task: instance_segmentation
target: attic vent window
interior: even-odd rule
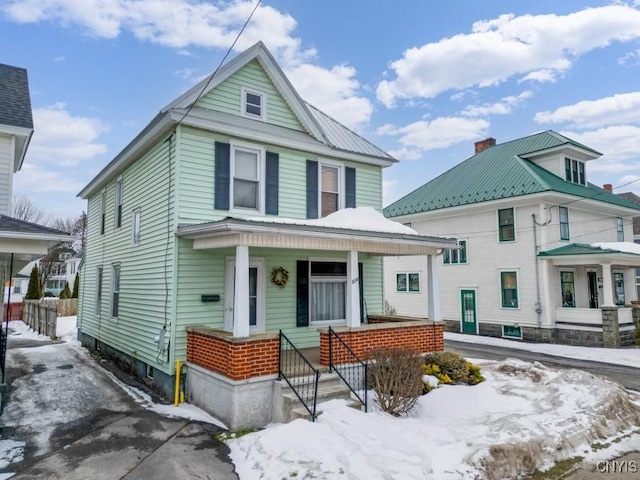
[[[577,184],[586,185],[585,171],[585,167],[584,162],[579,161],[565,157],[565,180]]]
[[[247,89],[243,87],[242,90],[242,115],[246,117],[262,120],[265,120],[265,112],[266,94],[252,90]]]

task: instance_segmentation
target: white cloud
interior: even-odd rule
[[[408,152],[416,149],[423,151],[446,148],[457,143],[476,140],[485,135],[489,127],[489,122],[483,119],[474,119],[459,117],[441,117],[430,121],[420,121],[401,127],[386,125],[378,129],[377,133],[381,135],[391,135],[400,136],[399,142]]]
[[[395,192],[395,190],[399,180],[383,180],[382,187],[383,191],[382,192],[382,205],[385,206],[389,204],[396,199],[397,195]]]
[[[66,57],[64,56],[57,56],[53,58],[53,62],[62,62],[66,60]]]
[[[109,129],[99,119],[71,115],[65,108],[65,104],[59,103],[49,107],[33,109],[34,125],[34,134],[27,155],[29,163],[36,164],[49,163],[58,166],[75,166],[108,151],[106,145],[98,141],[100,135]]]
[[[399,160],[416,160],[422,157],[422,151],[418,149],[412,148],[400,148],[402,149],[388,151],[389,155]]]
[[[628,5],[610,5],[602,7],[585,9],[568,15],[503,15],[497,18],[473,23],[471,33],[458,35],[406,50],[401,58],[392,62],[390,66],[396,78],[381,81],[377,89],[377,98],[388,107],[392,107],[398,99],[423,98],[435,97],[444,91],[495,85],[515,76],[537,81],[550,81],[568,70],[578,56],[596,48],[604,47],[615,41],[627,41],[640,38],[640,11]]]
[[[560,132],[564,135],[583,144],[603,153],[602,162],[591,162],[588,167],[592,170],[592,166],[597,169],[596,165],[601,166],[608,163],[613,163],[634,158],[638,158],[638,152],[640,152],[640,127],[628,125],[621,126],[611,126],[590,131],[580,132]]]
[[[571,105],[561,107],[552,112],[546,111],[536,113],[534,120],[538,123],[568,124],[573,128],[594,128],[612,125],[640,122],[640,91],[610,96],[595,100],[587,100]]]
[[[617,59],[618,64],[629,67],[636,66],[640,65],[640,49],[635,51],[629,52],[622,56]]]
[[[22,168],[14,177],[14,185],[16,193],[22,194],[31,197],[39,193],[70,193],[75,194],[85,185],[71,178],[68,172],[54,171],[45,169],[39,166],[25,162]]]
[[[360,84],[356,78],[356,68],[346,65],[339,65],[329,69],[305,63],[286,69],[286,74],[302,98],[338,120],[350,128],[356,128],[368,122],[373,111],[373,107],[371,101],[364,97],[358,95]]]
[[[473,117],[495,115],[503,115],[511,113],[513,109],[525,100],[533,96],[533,92],[529,90],[525,90],[520,94],[516,96],[511,96],[503,97],[499,102],[493,103],[486,103],[482,105],[471,105],[465,108],[461,113],[463,115]]]

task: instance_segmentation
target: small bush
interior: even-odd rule
[[[470,385],[475,385],[485,380],[481,373],[480,367],[469,362],[459,355],[451,352],[435,352],[425,356],[424,360],[425,364],[423,368],[424,374],[436,377],[440,384],[458,384],[462,383]],[[427,393],[434,388],[431,386],[427,386],[425,381],[424,393]]]
[[[399,416],[411,410],[423,392],[424,386],[422,379],[423,373],[423,359],[412,350],[400,348],[385,348],[373,351],[370,358],[373,362],[369,365],[369,383],[376,394],[376,402],[383,411],[395,416]]]
[[[70,290],[68,282],[65,282],[65,286],[64,289],[60,292],[59,297],[61,299],[67,299],[71,298],[71,290]]]
[[[486,380],[481,373],[481,368],[473,363],[466,361],[469,369],[469,373],[467,381],[468,385],[476,385]]]
[[[55,296],[52,292],[48,291],[46,291],[43,296],[45,298],[55,298]]]

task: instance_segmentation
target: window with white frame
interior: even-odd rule
[[[458,240],[459,249],[445,249],[443,255],[443,264],[467,264],[467,240]]]
[[[505,308],[518,308],[519,304],[518,297],[518,288],[517,271],[501,271],[500,274],[501,298],[501,305]]]
[[[574,271],[560,271],[561,280],[561,284],[562,306],[565,307],[576,308],[575,297],[575,292]]]
[[[320,261],[310,261],[310,318],[311,322],[332,321],[346,321],[346,298],[347,276],[347,267],[346,262]]]
[[[141,210],[138,208],[133,211],[132,220],[132,242],[134,246],[140,245],[141,223]]]
[[[567,207],[561,206],[559,208],[559,214],[560,236],[560,240],[564,240],[568,241],[570,239],[569,220],[569,216]]]
[[[262,177],[263,153],[261,150],[242,146],[232,146],[231,165],[231,173],[232,177],[231,188],[231,205],[233,209],[252,210],[260,212],[262,208],[261,202],[263,185]]]
[[[120,286],[120,280],[121,268],[119,264],[117,264],[112,266],[112,290],[111,313],[111,317],[117,318],[119,314],[119,308]]]
[[[406,273],[396,273],[396,292],[420,292],[420,273]]]
[[[341,209],[344,202],[342,191],[343,186],[341,181],[342,175],[342,167],[338,165],[319,163],[320,173],[320,207],[321,217],[324,217]]]
[[[565,157],[565,180],[577,184],[586,185],[585,168],[584,162],[569,158]]]
[[[242,98],[242,115],[246,117],[262,120],[266,118],[265,112],[266,106],[266,95],[265,93],[243,87],[241,92]]]
[[[101,194],[101,220],[100,233],[102,236],[105,232],[106,222],[106,190],[103,190]]]
[[[615,221],[616,221],[617,242],[624,242],[624,223],[623,218],[620,217],[616,217]]]
[[[122,214],[123,192],[123,182],[122,177],[117,179],[115,186],[115,227],[119,229],[122,225]]]
[[[100,314],[101,310],[102,298],[103,272],[103,267],[101,266],[97,268],[96,281],[96,314]]]

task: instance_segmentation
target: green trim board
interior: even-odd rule
[[[545,192],[556,192],[615,205],[640,211],[640,206],[622,197],[590,183],[582,185],[569,182],[531,161],[523,157],[565,146],[585,149],[595,155],[599,153],[553,131],[547,131],[490,147],[471,157],[383,209],[386,217],[394,217],[477,203]]]

